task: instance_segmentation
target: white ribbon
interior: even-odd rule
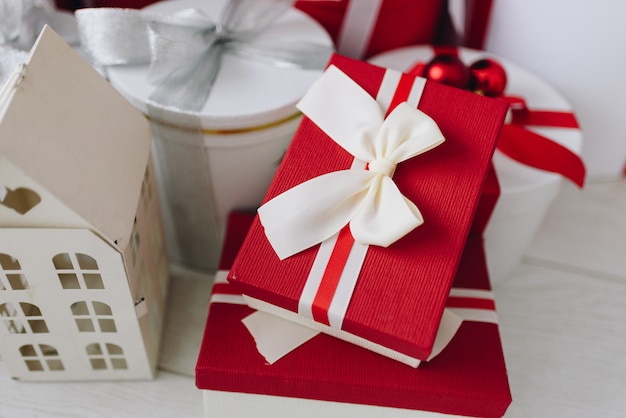
[[[384,0],[354,0],[348,2],[345,16],[341,26],[337,41],[338,52],[343,55],[358,59],[362,59],[365,57],[378,16]]]
[[[354,81],[335,66],[330,66],[296,106],[334,141],[357,159],[368,163],[369,170],[342,170],[325,174],[302,183],[267,202],[258,211],[266,236],[281,260],[328,239],[349,223],[351,232],[356,242],[387,247],[424,222],[417,206],[403,195],[391,178],[397,164],[431,149],[444,142],[444,138],[436,124],[429,116],[405,102],[401,103],[385,118],[384,109]]]

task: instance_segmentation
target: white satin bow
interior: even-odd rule
[[[427,115],[405,102],[400,104],[385,118],[384,111],[376,101],[354,81],[335,66],[330,66],[296,106],[333,140],[357,159],[368,163],[368,170],[353,169],[331,172],[309,180],[275,197],[263,205],[258,211],[266,236],[281,260],[330,238],[348,223],[355,241],[366,244],[387,247],[423,223],[422,215],[414,203],[402,195],[391,177],[397,164],[431,149],[442,143],[444,138],[435,122]]]

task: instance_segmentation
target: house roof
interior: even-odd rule
[[[85,220],[37,182],[30,177],[9,160],[0,154],[0,201],[0,229],[7,228],[44,228],[81,229],[90,228],[91,224]],[[5,191],[5,199],[2,198],[2,187]],[[24,196],[24,191],[32,196]]]
[[[142,181],[149,157],[151,136],[149,124],[145,117],[137,111],[96,71],[47,26],[42,32],[27,63],[23,79],[17,85],[15,93],[0,125],[0,153],[7,158],[64,204],[111,240],[128,239],[132,227]]]

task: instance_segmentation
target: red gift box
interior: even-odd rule
[[[281,418],[322,416],[331,418],[364,416],[385,418],[414,416],[415,410],[466,416],[501,417],[511,402],[511,398],[497,324],[481,322],[463,322],[449,345],[437,357],[415,369],[324,334],[319,334],[272,365],[268,365],[256,349],[254,340],[241,320],[255,312],[232,287],[224,281],[215,284],[204,336],[196,368],[196,385],[204,392],[206,416],[240,416]],[[472,235],[465,250],[454,287],[486,292],[490,289],[479,235]],[[252,215],[236,214],[230,218],[220,269],[228,269],[252,219]]]
[[[360,59],[364,59],[378,53],[402,46],[427,43],[432,43],[435,39],[445,5],[444,0],[414,0],[410,1],[398,0],[299,0],[295,2],[295,7],[305,12],[318,21],[328,32],[333,39],[340,54]]]
[[[302,291],[312,283],[308,278],[322,253],[316,245],[281,261],[267,239],[258,217],[254,222],[229,275],[229,281],[247,297],[251,306],[287,317],[409,364],[417,364],[414,359],[426,359],[430,353],[446,301],[470,227],[484,180],[505,115],[507,106],[502,102],[341,56],[335,55],[329,63],[344,72],[373,97],[388,89],[390,80],[400,80],[391,101],[413,100],[412,88],[419,84],[424,87],[418,107],[438,124],[446,142],[425,153],[398,164],[393,180],[407,199],[416,203],[425,219],[425,223],[386,248],[371,245],[366,249],[353,292],[342,318],[341,331],[297,314],[300,305],[309,294]],[[349,168],[355,158],[334,142],[306,116],[301,124],[266,196],[265,202],[301,183],[320,175]],[[342,267],[339,288],[343,282],[346,270]],[[317,296],[313,303],[313,312],[317,306]]]

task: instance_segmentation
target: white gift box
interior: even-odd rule
[[[626,140],[623,135],[623,110],[626,93],[626,80],[623,75],[626,68],[626,57],[617,46],[626,36],[624,21],[626,14],[626,3],[614,1],[609,3],[578,0],[563,2],[547,2],[539,0],[521,1],[495,1],[492,11],[485,44],[485,49],[531,70],[557,88],[573,106],[585,135],[582,155],[591,181],[613,180],[621,177],[626,161]]]
[[[558,175],[526,166],[506,156],[497,149],[493,159],[501,190],[498,201],[484,234],[486,253],[489,271],[492,283],[504,277],[517,265],[536,232],[548,208],[558,192],[562,178]],[[538,77],[505,59],[495,55],[461,47],[458,51],[460,59],[468,65],[482,58],[494,58],[506,68],[508,82],[505,95],[522,96],[530,109],[546,109],[569,112],[571,107],[566,99],[550,85]],[[418,62],[427,62],[435,55],[433,48],[426,46],[402,48],[375,56],[369,61],[375,64],[408,72]],[[583,143],[581,131],[577,129],[548,127],[533,127],[532,130],[551,139],[579,155]]]
[[[164,201],[163,208],[165,217],[168,248],[172,262],[194,269],[211,270],[216,267],[227,213],[234,209],[254,209],[259,205],[300,120],[295,104],[322,71],[275,67],[253,59],[226,54],[209,97],[200,114],[203,144],[190,144],[180,137],[185,131],[185,115],[173,113],[170,117],[176,121],[175,126],[166,126],[153,119],[153,128],[156,133],[156,152]],[[311,42],[332,48],[332,40],[319,24],[305,14],[294,9],[290,9],[258,37],[256,41],[289,40],[296,42]],[[157,86],[147,81],[148,65],[116,65],[106,69],[110,82],[137,108],[148,115],[146,101]],[[225,1],[176,0],[157,3],[143,10],[165,14],[193,7],[202,9],[212,16],[218,16]]]

